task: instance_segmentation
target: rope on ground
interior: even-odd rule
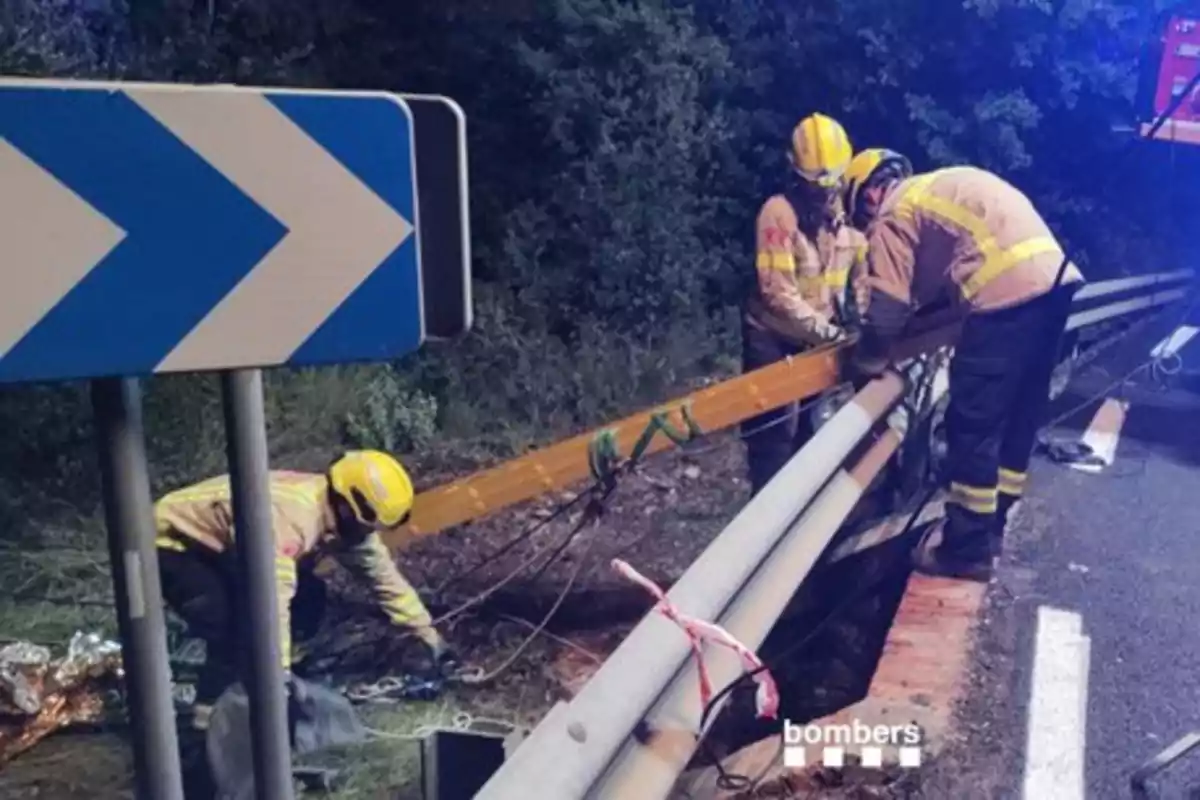
[[[602,663],[604,659],[598,654],[575,641],[550,632],[542,626],[520,617],[507,614],[499,614],[498,617],[504,620],[530,629],[545,637],[577,652],[594,663]]]
[[[466,611],[482,602],[510,583],[530,566],[543,557],[544,553],[539,553],[524,562],[499,581],[473,596],[458,606],[435,619],[431,624],[436,627],[459,616]],[[598,498],[593,497],[580,519],[551,554],[547,564],[543,565],[542,571],[559,556],[578,534],[603,513],[603,504],[615,489],[607,487]]]
[[[454,677],[453,682],[469,686],[479,686],[493,681],[513,666],[531,644],[541,635],[547,635],[545,629],[566,599],[585,565],[597,539],[592,539],[583,550],[555,601],[540,622],[535,625],[524,620],[517,620],[532,627],[532,631],[503,662],[489,671],[476,670],[470,673],[464,672]],[[568,535],[555,552],[550,555],[547,564],[552,563],[558,556],[589,523],[593,524],[600,519],[598,513],[586,516]],[[369,694],[387,695],[396,687],[383,685],[382,681],[365,690],[366,694],[360,694],[359,699],[370,699]],[[560,640],[586,654],[596,661],[602,661],[598,656],[571,642]],[[611,487],[597,503],[601,504],[613,490]],[[440,624],[450,615],[446,615],[433,623]],[[458,611],[465,611],[468,606],[462,606]],[[499,588],[498,584],[492,590]]]
[[[502,663],[484,674],[461,679],[465,685],[475,686],[491,682],[512,667],[534,640],[542,634],[569,594],[579,576],[596,541],[595,537],[583,549],[566,582],[551,607],[540,622],[534,627],[532,631]]]
[[[444,581],[434,590],[436,594],[441,594],[450,586],[477,572],[533,536],[586,498],[589,492],[597,487],[594,485],[567,502],[559,504],[551,513],[530,526],[471,567],[453,575]]]
[[[433,733],[444,731],[463,732],[471,730],[481,723],[485,725],[499,729],[507,729],[510,733],[518,727],[514,722],[485,717],[477,717],[467,712],[458,712],[453,716],[449,725],[431,724],[425,724],[418,726],[410,733],[399,733],[367,727],[364,729],[371,738],[407,742],[417,742],[425,740]]]

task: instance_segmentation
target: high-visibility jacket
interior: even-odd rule
[[[276,555],[275,573],[278,589],[278,612],[280,616],[281,650],[285,670],[290,667],[292,655],[289,606],[295,592],[298,565],[309,567],[324,555],[332,555],[369,583],[380,607],[394,623],[412,628],[417,635],[431,645],[440,639],[431,626],[431,616],[414,589],[398,570],[388,549],[374,531],[364,541],[354,546],[345,545],[336,534],[336,517],[328,499],[329,485],[324,475],[273,470],[268,474]],[[226,552],[234,542],[234,523],[229,475],[221,475],[166,494],[154,506],[159,548],[185,552],[189,544],[218,553]]]
[[[824,216],[812,232],[803,230],[795,208],[785,195],[779,194],[769,198],[760,210],[756,225],[756,252],[757,292],[747,304],[747,317],[751,323],[771,331],[799,345],[818,343],[822,339],[813,332],[814,321],[845,325],[840,313],[840,300],[848,281],[853,281],[860,305],[866,300],[862,274],[865,264],[866,241],[863,235],[845,223],[840,207]]]
[[[867,287],[915,309],[946,299],[966,312],[1000,310],[1040,296],[1052,287],[1065,253],[1042,217],[1024,194],[995,174],[973,167],[953,167],[913,176],[897,185],[889,194],[868,233]],[[1071,263],[1063,275],[1062,284],[1083,280],[1081,272]]]
[[[868,251],[865,283],[870,294],[863,318],[862,340],[856,354],[857,367],[866,372],[876,372],[886,366],[886,343],[899,334],[913,311],[936,304],[945,304],[949,319],[972,313],[995,311],[1029,301],[1052,290],[1065,253],[1042,217],[1023,193],[996,175],[975,167],[952,167],[916,175],[899,183],[889,192],[868,231]],[[1068,262],[1060,284],[1080,282],[1084,278],[1075,265]]]

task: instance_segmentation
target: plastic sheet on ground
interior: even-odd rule
[[[209,765],[216,784],[218,800],[252,800],[256,796],[253,770],[249,702],[245,689],[239,682],[227,690],[215,704],[207,735],[207,749]],[[293,693],[289,702],[294,741],[293,754],[300,756],[348,744],[360,743],[366,740],[367,732],[350,703],[340,692],[295,678]]]

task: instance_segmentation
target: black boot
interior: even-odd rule
[[[1001,493],[998,500],[998,504],[994,522],[994,526],[990,536],[991,554],[993,558],[999,558],[1003,551],[1003,540],[1005,535],[1009,514],[1019,498]]]
[[[957,536],[946,518],[929,523],[916,548],[913,558],[916,570],[929,576],[944,577],[987,583],[991,580],[994,571],[989,539],[985,536]]]

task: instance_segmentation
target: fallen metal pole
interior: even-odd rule
[[[122,661],[131,720],[137,797],[149,800],[181,800],[184,796],[169,665],[164,611],[155,544],[155,529],[145,450],[139,386],[134,378],[108,378],[92,381],[91,392],[98,438],[100,471],[122,649]]]
[[[680,669],[691,653],[687,640],[671,622],[654,613],[643,619],[570,704],[558,704],[476,796],[476,800],[525,799],[535,787],[536,795],[564,800],[585,797],[670,680]],[[743,509],[670,590],[667,597],[681,612],[702,619],[717,619],[765,561],[772,558],[780,539],[879,420],[895,406],[905,390],[905,380],[891,371],[862,390],[811,438],[808,444]],[[790,586],[794,589],[804,575],[793,575]]]
[[[245,629],[246,685],[249,701],[256,797],[260,800],[291,800],[294,796],[285,686],[283,680],[275,574],[275,546],[268,472],[268,456],[261,370],[241,370],[222,373],[223,399],[240,580]]]

